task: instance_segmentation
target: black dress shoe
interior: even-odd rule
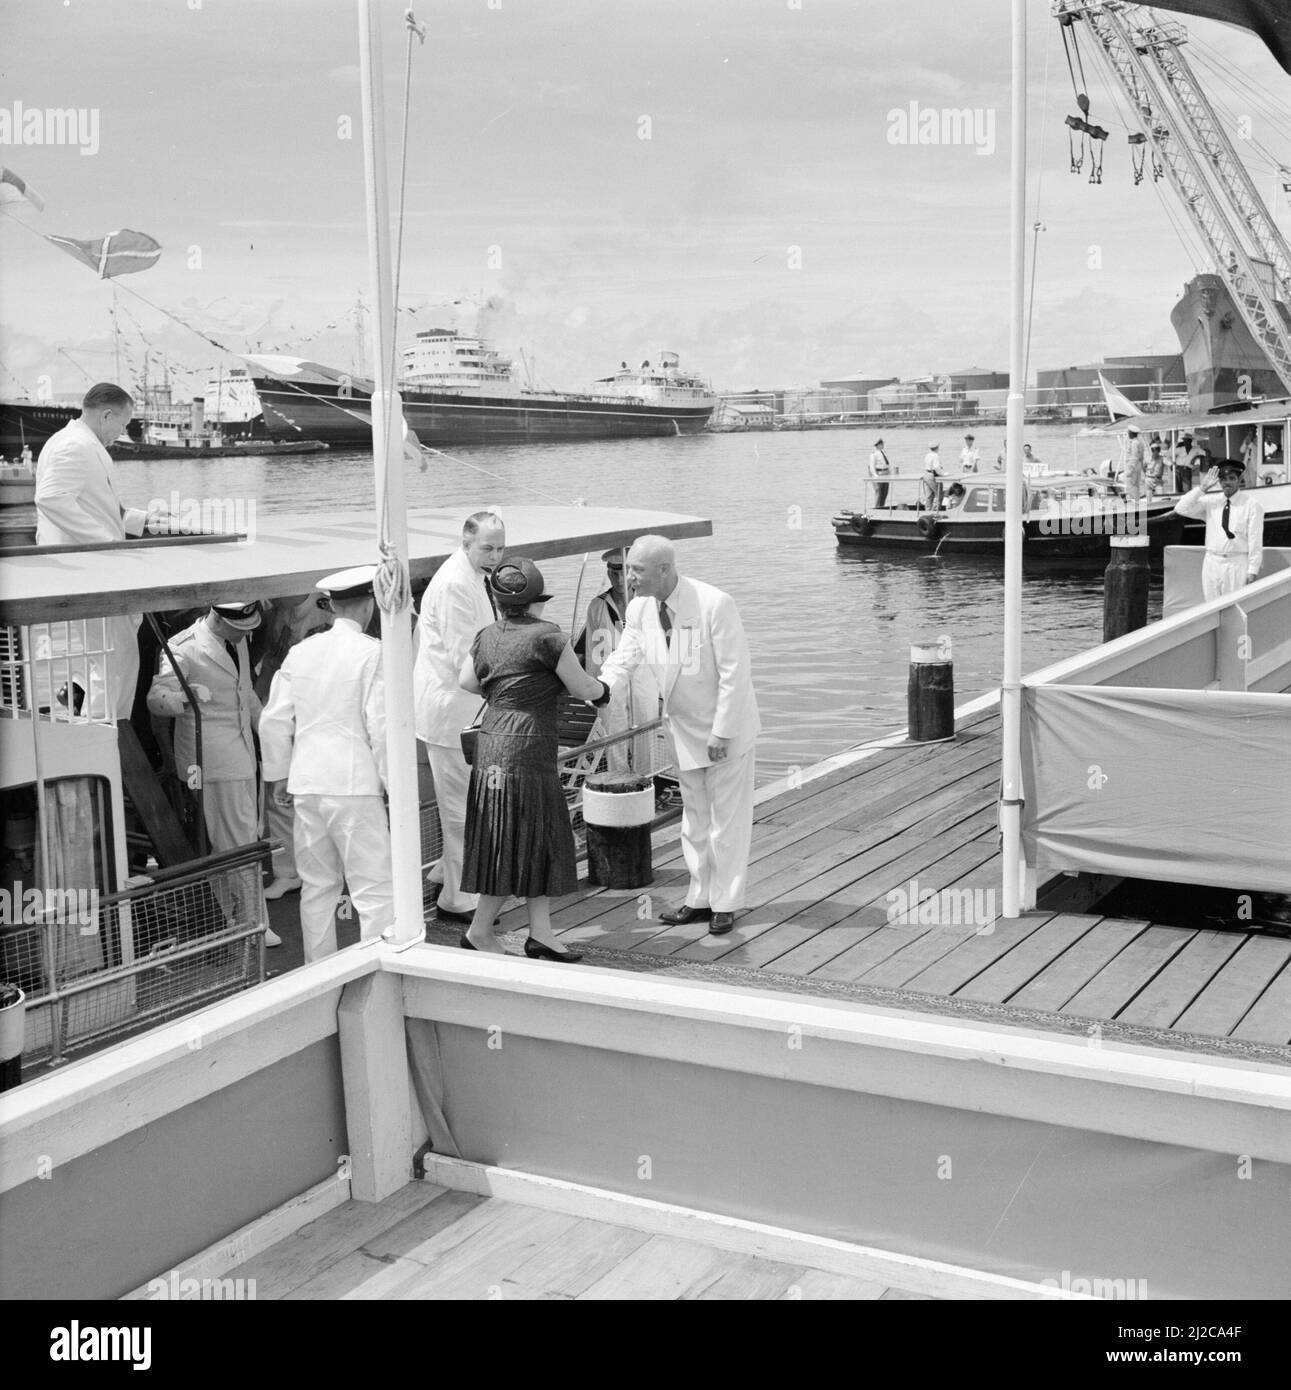
[[[473,950],[478,950],[469,939],[467,935],[463,933],[459,942],[459,946],[464,949]]]
[[[715,912],[712,916],[708,934],[716,936],[725,935],[733,929],[735,922],[735,914],[731,912]]]
[[[665,910],[660,913],[660,920],[669,925],[685,925],[693,922],[709,920],[712,915],[710,907],[694,907],[686,905],[673,909]]]
[[[527,937],[524,946],[525,956],[535,959],[541,959],[564,963],[578,963],[583,958],[582,953],[577,952],[557,950],[547,946],[531,937]]]

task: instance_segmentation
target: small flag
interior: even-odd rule
[[[1110,418],[1114,420],[1142,415],[1143,411],[1118,390],[1110,385],[1103,373],[1099,372],[1098,377]]]
[[[83,240],[47,235],[46,239],[89,267],[102,279],[110,278],[151,268],[159,258],[162,248],[158,242],[148,235],[124,228],[97,240]]]
[[[44,209],[44,201],[19,176],[7,168],[0,167],[0,205],[24,201],[28,202],[39,211]]]
[[[1279,178],[1281,182],[1281,187],[1284,192],[1291,193],[1291,169],[1284,167],[1279,167]]]

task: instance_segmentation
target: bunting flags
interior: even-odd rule
[[[19,176],[9,169],[0,167],[0,205],[25,201],[41,212],[44,208],[44,201]]]
[[[1291,9],[1285,0],[1155,0],[1153,7],[1233,24],[1254,32],[1263,40],[1281,66],[1291,74]]]
[[[86,241],[46,234],[47,240],[90,268],[103,280],[152,268],[160,256],[163,247],[149,235],[123,228],[100,239]]]

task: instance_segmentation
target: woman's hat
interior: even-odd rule
[[[509,607],[523,607],[535,602],[547,601],[552,597],[546,590],[542,573],[531,560],[523,557],[503,560],[494,568],[489,577],[489,589],[499,603]]]

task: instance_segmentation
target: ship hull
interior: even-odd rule
[[[572,396],[479,397],[409,390],[401,395],[405,422],[423,444],[433,447],[610,439],[694,434],[706,428],[713,405],[651,405]],[[253,380],[261,401],[266,434],[275,439],[315,439],[336,446],[371,447],[370,392],[338,382],[309,380],[304,383],[256,375]]]
[[[79,407],[25,402],[1,401],[0,406],[0,457],[18,457],[25,445],[36,455],[49,437],[79,415]]]
[[[1262,346],[1254,339],[1220,276],[1202,273],[1189,282],[1170,316],[1180,344],[1192,412],[1201,413],[1240,401],[1282,397],[1287,391]],[[1279,306],[1290,329],[1291,321],[1284,306]]]

